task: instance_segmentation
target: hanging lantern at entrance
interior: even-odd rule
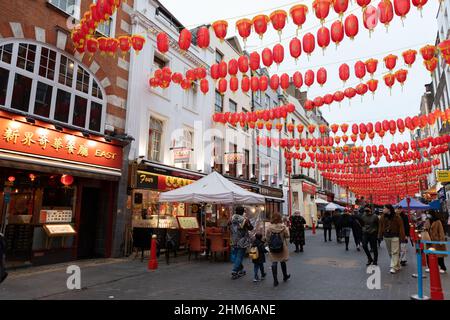
[[[71,185],[74,181],[74,180],[73,176],[67,174],[63,174],[65,175],[62,175],[60,180],[63,185],[66,186],[66,187]]]
[[[290,15],[294,23],[297,27],[297,34],[298,36],[298,32],[302,27],[306,20],[306,15],[308,12],[308,8],[305,4],[300,4],[295,6],[290,9]]]

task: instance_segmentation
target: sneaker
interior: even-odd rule
[[[237,272],[233,272],[231,276],[232,280],[238,279],[240,277],[238,273]]]
[[[374,261],[372,264],[372,265],[377,266],[378,265],[377,261]]]
[[[438,271],[442,274],[445,274],[446,272],[446,271],[441,269]]]
[[[393,268],[391,268],[390,271],[391,274],[395,274],[397,271]]]
[[[431,271],[429,270],[431,269],[427,268],[426,267],[425,272],[429,273]]]
[[[260,279],[256,278],[255,279],[254,277],[253,282],[255,282],[255,283],[260,281]]]
[[[357,247],[357,251],[360,251],[360,247]]]
[[[261,280],[264,280],[266,276],[266,273],[265,273],[261,275]]]
[[[244,270],[242,270],[238,272],[238,276],[241,276],[239,277],[246,275],[246,271]]]
[[[283,281],[285,282],[289,280],[291,276],[289,273],[286,277],[283,277]]]
[[[366,266],[368,266],[372,264],[374,262],[372,261],[368,261],[366,264]]]

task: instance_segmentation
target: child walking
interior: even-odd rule
[[[255,240],[253,241],[251,250],[250,251],[250,256],[254,265],[254,277],[253,282],[257,282],[264,279],[266,275],[265,270],[264,272],[265,254],[268,252],[266,251],[264,242],[262,240],[262,234],[258,233],[255,236]],[[261,273],[261,278],[258,277],[258,273],[259,269]]]

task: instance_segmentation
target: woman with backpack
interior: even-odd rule
[[[290,219],[290,242],[295,244],[296,249],[294,253],[303,252],[303,247],[305,244],[305,226],[306,222],[305,220],[301,215],[300,211],[295,211],[293,216]]]
[[[279,282],[278,283],[277,270],[278,262],[280,262],[281,267],[283,275],[283,281],[287,281],[291,276],[287,273],[287,267],[286,262],[289,257],[288,242],[289,236],[289,229],[282,223],[282,219],[280,213],[276,213],[272,215],[271,222],[268,227],[266,231],[266,240],[268,244],[269,250],[269,258],[272,262],[272,272],[274,280],[274,286],[278,286]]]

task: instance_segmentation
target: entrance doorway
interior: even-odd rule
[[[100,256],[97,251],[97,241],[99,221],[102,213],[100,205],[102,196],[100,188],[88,187],[83,187],[82,192],[82,198],[80,212],[80,221],[78,239],[78,246],[77,255],[78,259],[86,259],[98,257]]]

